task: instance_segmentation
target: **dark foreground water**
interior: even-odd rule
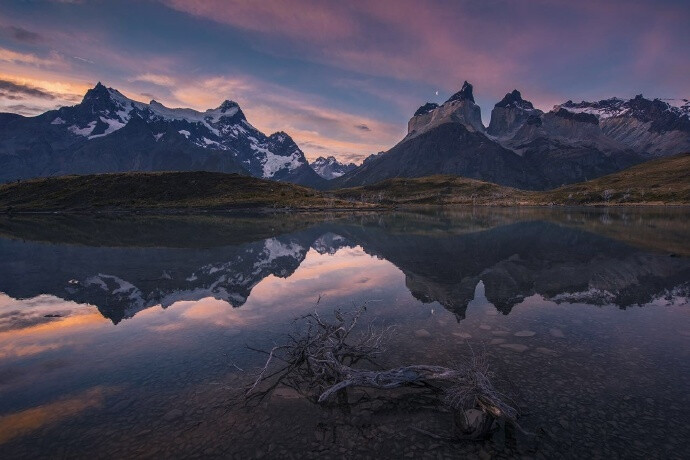
[[[690,458],[690,214],[681,210],[606,211],[481,209],[349,216],[220,217],[20,217],[0,219],[0,458],[126,458],[130,457],[339,458],[478,458],[523,456],[532,458]],[[246,385],[265,357],[245,347],[271,348],[293,330],[293,318],[317,309],[326,315],[336,307],[352,308],[367,301],[367,320],[396,327],[381,360],[386,367],[417,363],[448,365],[476,350],[486,349],[492,369],[523,409],[522,426],[537,434],[536,446],[524,446],[514,439],[453,443],[431,438],[411,429],[416,426],[443,435],[453,430],[449,415],[401,391],[351,408],[316,406],[293,391],[281,388],[261,406],[248,409],[237,403],[237,389]]]

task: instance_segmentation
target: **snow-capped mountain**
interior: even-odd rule
[[[687,99],[677,100],[646,99],[641,94],[632,99],[626,100],[614,98],[593,102],[584,102],[576,103],[569,101],[556,107],[575,113],[583,113],[593,115],[598,119],[601,130],[606,136],[619,142],[643,155],[655,157],[690,151],[690,103]]]
[[[421,106],[408,122],[408,133],[399,143],[387,152],[368,159],[355,169],[330,182],[330,187],[343,187],[370,184],[393,177],[419,177],[436,174],[452,174],[525,189],[547,189],[569,183],[583,181],[618,171],[651,158],[690,151],[690,105],[687,100],[650,100],[640,96],[627,100],[613,98],[597,102],[563,103],[545,113],[523,98],[519,90],[513,90],[494,106],[488,128],[483,127],[479,105],[475,105],[472,85],[465,81],[461,89],[441,105],[429,102]]]
[[[339,177],[348,172],[356,168],[356,164],[352,163],[347,164],[339,162],[335,157],[329,156],[328,158],[320,157],[313,161],[310,165],[315,172],[324,179],[329,180]]]
[[[73,173],[110,172],[136,170],[184,170],[199,169],[215,171],[247,173],[257,177],[315,185],[322,180],[311,169],[302,151],[286,133],[280,132],[267,136],[250,124],[236,101],[225,100],[219,107],[202,111],[186,108],[169,108],[154,100],[147,104],[128,98],[118,91],[98,83],[95,87],[89,90],[80,104],[51,111],[31,118],[8,114],[0,115],[0,158],[5,166],[0,174],[0,180]]]

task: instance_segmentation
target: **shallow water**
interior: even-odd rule
[[[50,216],[0,219],[0,458],[250,457],[422,457],[653,458],[689,458],[690,429],[690,213],[686,210],[610,210],[483,209],[373,215],[304,215],[267,218],[243,216],[89,218]],[[411,429],[417,427],[447,435],[453,427],[448,415],[400,390],[383,402],[354,405],[349,409],[316,406],[292,391],[280,388],[266,403],[250,410],[232,402],[238,389],[248,384],[265,357],[245,347],[270,348],[294,329],[293,318],[317,309],[328,315],[336,306],[350,311],[366,301],[366,318],[380,326],[395,325],[381,363],[388,366],[418,363],[449,365],[477,350],[486,350],[492,369],[524,411],[521,426],[537,434],[536,446],[524,446],[514,439],[458,444],[434,439]]]

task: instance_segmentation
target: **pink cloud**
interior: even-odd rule
[[[452,92],[466,79],[474,82],[478,91],[497,99],[514,86],[525,86],[539,74],[558,72],[559,66],[569,70],[575,63],[596,60],[612,39],[631,36],[630,44],[644,53],[649,44],[634,42],[636,37],[644,34],[652,18],[662,18],[666,28],[666,38],[678,42],[677,32],[688,19],[688,10],[681,7],[645,2],[603,2],[587,0],[580,2],[551,1],[519,2],[508,1],[488,2],[463,1],[450,4],[444,2],[404,0],[389,2],[356,1],[338,4],[304,0],[251,3],[214,0],[187,2],[180,0],[161,0],[175,9],[256,33],[257,46],[279,55],[307,57],[314,61],[371,75],[418,81],[439,86]],[[670,50],[662,49],[656,56],[657,61],[670,62]],[[684,88],[688,85],[674,79],[675,83]],[[630,69],[619,68],[620,74]]]

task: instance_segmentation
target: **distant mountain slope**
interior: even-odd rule
[[[36,117],[24,117],[11,114],[0,114],[0,181],[46,176],[79,173],[173,170],[203,170],[225,172],[239,172],[263,178],[300,183],[314,187],[324,181],[310,168],[302,151],[286,133],[280,132],[266,136],[250,124],[237,103],[226,100],[219,107],[201,112],[191,109],[171,109],[155,101],[146,104],[129,99],[116,90],[99,84],[89,90],[80,104],[47,112]]]
[[[541,201],[545,203],[572,204],[593,204],[664,203],[690,204],[690,153],[684,153],[675,156],[649,161],[619,172],[582,183],[573,184],[543,193]]]
[[[354,163],[345,164],[340,162],[333,156],[326,157],[321,157],[318,158],[310,164],[311,168],[320,176],[326,180],[330,180],[341,176],[357,167]]]
[[[466,81],[459,91],[442,104],[427,103],[418,109],[408,123],[408,134],[392,149],[369,159],[359,167],[330,182],[328,186],[334,188],[367,185],[393,177],[420,177],[437,174],[451,174],[529,190],[545,190],[606,175],[652,158],[671,155],[690,150],[690,111],[688,103],[674,105],[658,99],[649,100],[639,96],[630,100],[611,99],[594,103],[584,102],[576,104],[569,100],[545,113],[523,98],[519,91],[513,90],[494,106],[488,128],[482,125],[480,108],[474,103],[473,86]]]

